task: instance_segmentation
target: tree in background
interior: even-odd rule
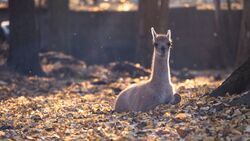
[[[150,28],[153,27],[155,28],[157,33],[166,33],[168,28],[168,23],[167,25],[168,20],[169,2],[169,0],[140,0],[139,3],[139,11],[138,16],[139,14],[139,19],[138,44],[136,50],[136,60],[140,63],[146,66],[150,66],[151,61],[152,49],[153,51],[152,43],[152,39],[150,31]]]
[[[211,96],[224,96],[228,93],[229,94],[240,94],[245,91],[249,91],[250,89],[250,57],[239,67],[223,82],[221,86],[220,86],[212,92]]]
[[[237,66],[243,63],[250,55],[250,1],[248,0],[244,0],[244,5],[242,15],[241,28],[239,40],[239,44],[236,59],[236,66]]]
[[[39,44],[39,28],[37,28],[36,21],[36,16],[34,0],[9,0],[10,22],[10,52],[9,57],[7,62],[8,66],[9,66],[19,72],[24,74],[35,75],[39,75],[43,74],[42,71],[39,61],[38,55],[40,47]]]
[[[211,96],[224,96],[228,93],[229,94],[240,94],[246,91],[248,91],[248,93],[242,96],[239,100],[240,103],[249,104],[250,104],[249,97],[250,99],[250,2],[249,0],[245,0],[244,3],[244,7],[242,15],[241,32],[239,40],[239,44],[237,58],[237,65],[239,66],[221,85],[211,93]],[[241,64],[240,66],[238,65]]]
[[[49,37],[49,43],[50,47],[49,48],[56,51],[63,51],[66,53],[70,54],[71,52],[71,50],[69,46],[69,35],[65,34],[66,33],[70,33],[68,32],[69,24],[68,16],[69,12],[69,1],[67,0],[48,0],[49,19],[49,32],[50,30]]]
[[[230,31],[231,27],[232,29],[232,24],[231,5],[231,1],[229,0],[226,1],[227,5],[227,11],[223,11],[221,8],[221,5],[222,1],[220,0],[213,0],[215,8],[215,13],[214,11],[215,17],[215,25],[217,37],[217,45],[216,50],[214,56],[219,61],[218,66],[218,67],[223,68],[227,68],[230,66],[232,66],[235,59],[233,56],[235,56],[235,49],[236,49],[232,43],[232,34]]]

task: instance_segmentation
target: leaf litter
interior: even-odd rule
[[[183,79],[177,75],[184,72],[175,71],[173,76],[174,86],[183,99],[179,105],[160,105],[148,112],[131,112],[117,113],[112,110],[115,99],[121,90],[131,84],[148,79],[145,75],[149,72],[143,72],[142,68],[135,65],[139,70],[139,74],[123,72],[119,72],[119,66],[112,69],[113,64],[109,66],[86,66],[80,77],[69,77],[66,75],[58,75],[60,79],[52,77],[29,77],[20,75],[5,69],[0,70],[0,139],[23,140],[178,140],[182,139],[189,140],[205,140],[209,141],[218,140],[249,140],[250,136],[250,111],[248,106],[240,105],[231,107],[228,103],[238,96],[229,96],[216,98],[205,96],[221,83],[223,79],[217,79],[213,71],[200,72],[188,71],[193,72],[192,77]],[[125,65],[118,64],[123,67]],[[225,74],[223,71],[219,73]],[[63,76],[68,77],[62,79]]]

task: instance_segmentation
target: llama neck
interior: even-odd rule
[[[166,56],[162,57],[159,55],[157,55],[155,50],[154,50],[152,62],[152,70],[150,80],[151,82],[157,84],[157,85],[164,84],[162,85],[166,84],[168,84],[166,85],[171,84],[170,68],[169,63],[170,53],[170,49],[168,49]]]

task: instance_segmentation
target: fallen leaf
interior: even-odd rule
[[[5,136],[5,132],[1,131],[0,132],[0,138],[3,138]]]
[[[184,113],[178,113],[175,117],[175,119],[184,121],[188,119],[186,118],[190,118],[192,116],[190,114]]]
[[[188,135],[189,131],[187,128],[183,127],[180,127],[176,128],[177,132],[180,136],[182,138],[184,138]]]

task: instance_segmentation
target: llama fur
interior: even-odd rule
[[[151,75],[149,80],[134,84],[130,86],[121,92],[116,100],[114,108],[115,112],[122,112],[133,111],[137,112],[140,111],[144,112],[152,109],[161,104],[175,104],[180,102],[180,95],[176,94],[172,85],[170,71],[169,61],[170,55],[170,51],[172,47],[171,31],[168,30],[167,34],[157,34],[152,26],[151,30],[153,41],[154,49],[152,62]]]

